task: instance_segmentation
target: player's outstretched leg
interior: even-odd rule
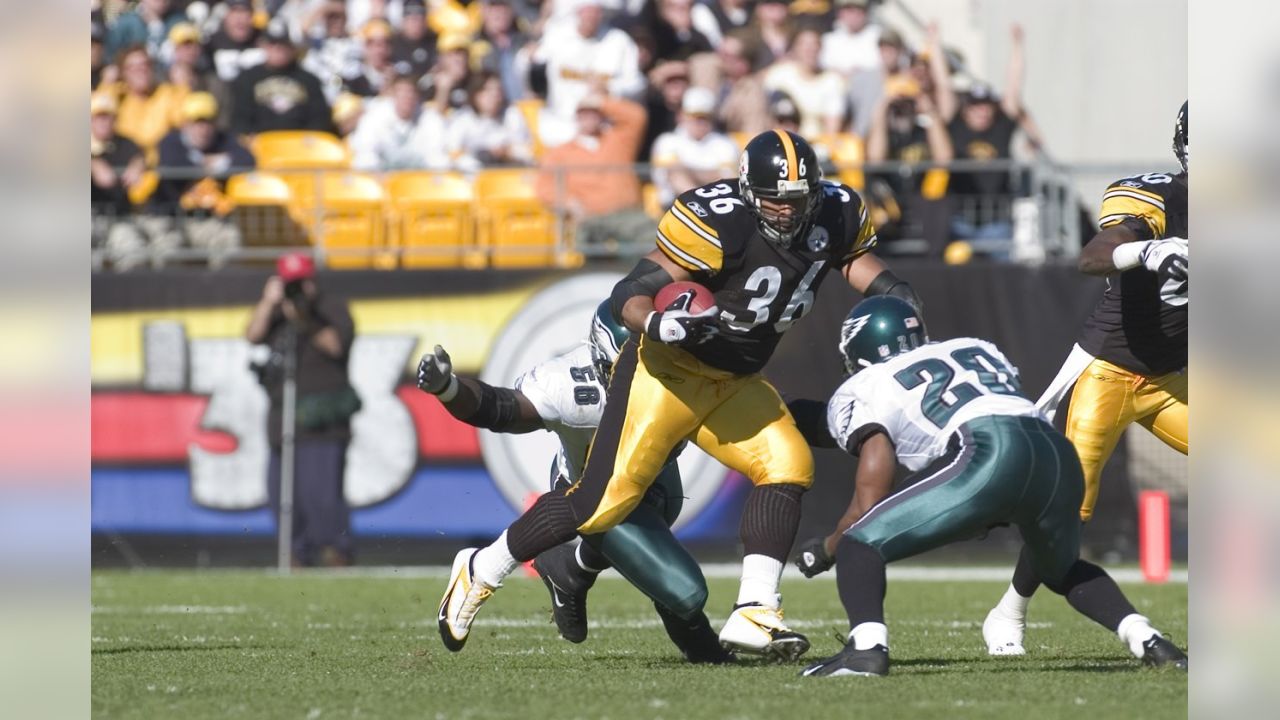
[[[1133,654],[1147,665],[1173,667],[1184,671],[1188,669],[1188,659],[1185,653],[1151,626],[1149,619],[1139,614],[1114,581],[1101,567],[1083,560],[1077,560],[1060,583],[1044,583],[1051,590],[1064,596],[1074,609],[1117,634]]]
[[[1033,594],[1040,585],[1040,581],[1034,570],[1029,552],[1024,545],[1015,568],[1011,584],[999,602],[988,614],[982,626],[982,632],[989,656],[1015,656],[1025,654],[1024,641],[1027,609]]]
[[[455,557],[449,582],[440,605],[438,620],[440,634],[447,649],[454,652],[460,651],[466,643],[471,625],[480,608],[501,585],[502,580],[523,561],[531,560],[542,552],[572,539],[575,534],[573,512],[562,490],[554,490],[545,494],[490,545],[478,550],[468,549],[462,551]]]
[[[836,569],[839,594],[849,618],[851,630],[844,648],[835,655],[821,660],[809,666],[802,672],[802,676],[843,676],[848,675],[883,676],[889,674],[889,660],[887,628],[884,622],[883,608],[886,586],[885,561],[875,548],[846,536],[838,544]]]
[[[570,642],[581,643],[586,639],[588,632],[587,607],[587,593],[594,584],[599,572],[608,567],[608,562],[586,543],[566,543],[539,554],[533,561],[533,566],[551,595],[553,619],[561,636]]]
[[[475,562],[480,550],[468,548],[459,552],[453,561],[450,579],[438,611],[438,628],[444,645],[452,652],[458,652],[464,647],[468,638],[470,625],[480,607],[500,585],[500,580],[492,582],[477,577]],[[505,534],[500,540],[505,542]]]
[[[792,545],[799,520],[800,498],[806,488],[793,484],[753,486],[743,512],[740,531],[745,551],[739,595],[733,611],[720,632],[719,639],[725,649],[734,652],[760,655],[781,661],[795,660],[809,650],[810,642],[804,635],[789,628],[785,623],[780,605],[779,582],[786,554]]]

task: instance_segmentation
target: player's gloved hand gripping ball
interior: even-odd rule
[[[835,558],[828,553],[825,546],[825,537],[817,537],[809,540],[802,545],[795,559],[795,563],[798,568],[806,577],[811,578],[828,570],[835,564]]]
[[[718,332],[718,308],[710,290],[699,284],[685,281],[668,284],[654,296],[655,310],[646,318],[645,333],[651,339],[668,344],[685,347],[700,344],[715,336]]]

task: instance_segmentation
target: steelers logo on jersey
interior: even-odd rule
[[[809,250],[813,252],[820,252],[828,247],[830,240],[829,231],[824,227],[816,225],[807,238],[807,245]]]

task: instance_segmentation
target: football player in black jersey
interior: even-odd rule
[[[1085,523],[1092,517],[1102,470],[1126,428],[1136,422],[1184,456],[1188,451],[1187,330],[1189,283],[1187,192],[1188,137],[1188,105],[1184,101],[1175,124],[1173,150],[1181,166],[1181,173],[1154,172],[1123,179],[1111,184],[1104,193],[1099,222],[1101,229],[1080,252],[1080,271],[1107,277],[1107,289],[1084,326],[1068,359],[1037,405],[1051,418],[1061,398],[1073,384],[1065,430],[1080,457],[1086,485],[1080,516]],[[984,622],[983,633],[991,655],[1022,655],[1026,607],[1039,584],[1025,556],[1020,557],[1010,589]]]
[[[581,478],[571,487],[546,493],[490,547],[459,552],[440,610],[439,627],[445,646],[461,650],[477,610],[515,565],[575,536],[602,533],[619,524],[637,506],[675,445],[686,438],[754,483],[740,522],[745,555],[739,600],[719,636],[722,644],[734,651],[792,659],[809,649],[808,639],[786,627],[780,607],[779,578],[798,526],[801,496],[813,480],[813,457],[784,402],[760,373],[786,329],[812,309],[819,284],[833,268],[863,295],[893,294],[919,306],[913,291],[869,253],[877,239],[861,197],[847,186],[823,181],[814,149],[800,136],[776,129],[750,140],[740,160],[739,177],[711,183],[681,194],[658,225],[657,246],[614,288],[611,312],[632,333],[613,369],[607,403]],[[654,308],[653,297],[664,285],[693,279],[714,292],[716,306],[696,312],[683,308]]]

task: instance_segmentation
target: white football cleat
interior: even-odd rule
[[[791,661],[797,659],[809,649],[810,643],[803,634],[791,630],[784,624],[782,609],[772,608],[753,602],[736,606],[719,634],[720,643],[727,651],[759,655],[782,661]]]
[[[450,581],[440,605],[438,617],[439,632],[446,648],[453,652],[461,651],[468,638],[470,626],[482,604],[492,595],[496,588],[474,577],[472,561],[479,549],[467,548],[457,554],[452,565]]]
[[[993,608],[988,614],[983,624],[982,633],[990,656],[1018,656],[1026,654],[1023,644],[1025,628],[1025,621],[1014,620],[1009,618],[997,608]]]

